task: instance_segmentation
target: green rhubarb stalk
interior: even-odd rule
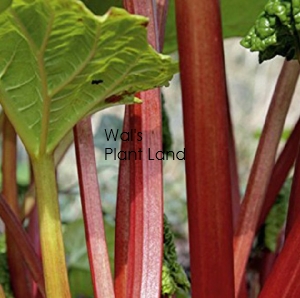
[[[45,154],[37,159],[33,159],[32,162],[35,180],[37,202],[39,214],[40,233],[44,273],[47,298],[64,298],[71,297],[67,275],[61,226],[60,221],[60,214],[59,209],[57,188],[55,176],[55,166],[53,156]]]
[[[0,298],[6,298],[4,291],[2,286],[0,284]]]

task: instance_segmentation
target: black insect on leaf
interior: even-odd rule
[[[104,80],[92,80],[92,84],[96,84],[97,85],[104,82],[102,81]]]

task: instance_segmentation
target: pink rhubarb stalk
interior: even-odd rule
[[[130,160],[120,160],[118,183],[116,211],[115,247],[115,262],[114,272],[115,270],[114,285],[115,293],[116,297],[128,297],[127,293],[128,279],[129,281],[128,272],[128,260],[130,232],[130,190],[133,183],[133,173],[130,172]],[[130,131],[130,120],[129,109],[126,107],[124,119],[123,131]],[[132,150],[131,146],[129,142],[121,142],[121,151],[127,151]]]
[[[141,149],[143,153],[141,160],[122,161],[120,167],[117,210],[116,229],[115,291],[116,297],[160,297],[161,285],[163,226],[162,161],[148,159],[148,147],[153,153],[162,149],[160,90],[156,89],[145,92],[141,92],[139,97],[143,100],[143,104],[126,107],[124,126],[124,132],[134,128],[137,132],[142,132],[142,141],[135,140],[129,144],[122,144],[122,150],[130,149],[137,152]],[[145,1],[129,0],[124,2],[125,8],[131,13],[142,15],[149,17],[148,34],[148,40],[154,48],[159,49],[156,15],[156,1]]]
[[[16,133],[12,125],[6,116],[4,116],[3,131],[3,149],[2,158],[3,156],[2,172],[3,182],[2,193],[11,209],[19,220],[21,216],[20,209],[18,203],[17,182],[16,180],[17,160],[17,151],[16,144],[17,140]],[[11,280],[12,288],[15,298],[31,297],[31,293],[28,280],[27,279],[26,268],[22,257],[9,229],[7,229],[6,232],[7,254],[10,275],[14,277]]]
[[[223,51],[219,0],[208,1],[202,0],[176,0],[176,16],[179,52],[184,120],[184,130],[186,157],[186,171],[189,229],[191,268],[191,284],[193,297],[233,297],[234,293],[233,268],[233,250],[231,238],[233,238],[232,213],[231,181],[229,155],[229,126]]]
[[[278,236],[276,250],[275,252],[269,251],[271,250],[265,249],[266,250],[262,252],[262,257],[259,270],[260,286],[263,287],[268,277],[272,271],[273,266],[282,248],[284,241],[285,236],[284,231],[284,227],[280,232]]]
[[[77,124],[74,129],[74,133],[76,153],[81,199],[82,204],[85,230],[86,240],[93,285],[95,298],[110,298],[114,297],[113,285],[105,237],[105,233],[102,212],[101,202],[96,165],[92,129],[90,116]]]
[[[33,247],[30,241],[28,236],[24,230],[20,221],[6,202],[5,198],[0,194],[0,216],[6,226],[6,227],[12,236],[15,243],[19,250],[18,250],[22,256],[23,259],[27,265],[30,272],[33,278],[37,284],[40,292],[45,298],[45,289],[43,272],[42,268],[42,264],[39,258],[35,252]]]
[[[36,204],[35,204],[29,218],[28,233],[30,239],[35,251],[41,260],[41,254],[40,235],[39,230],[38,213],[38,209]],[[41,295],[38,290],[37,284],[32,279],[32,293],[34,298],[38,298],[42,296]]]
[[[272,173],[265,200],[263,205],[261,214],[260,215],[259,223],[256,228],[259,229],[264,222],[266,217],[274,203],[276,199],[276,197],[285,181],[287,177],[289,172],[293,165],[296,158],[297,153],[300,140],[300,118],[296,124],[283,149],[278,159],[277,160]]]
[[[240,209],[240,198],[241,200],[239,185],[238,167],[237,162],[236,150],[235,145],[234,132],[233,125],[230,113],[230,109],[229,105],[228,94],[227,95],[228,114],[229,128],[229,150],[230,172],[231,179],[232,205],[233,227],[235,227],[237,223],[239,213]]]
[[[266,282],[258,298],[285,298],[300,297],[300,286],[299,282],[300,276],[299,248],[300,244],[300,217],[298,216],[296,221],[293,226],[290,232],[281,252],[278,257]]]
[[[161,52],[163,47],[164,41],[165,31],[165,27],[168,9],[169,4],[169,0],[156,0],[157,10],[157,25],[159,33],[159,52]]]
[[[298,154],[296,162],[291,191],[289,202],[288,216],[287,218],[286,229],[285,233],[287,237],[300,214],[300,151],[298,147]]]

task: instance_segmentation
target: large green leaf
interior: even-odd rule
[[[1,0],[0,3],[0,13],[4,12],[11,4],[12,2],[12,0]]]
[[[0,15],[0,102],[24,143],[31,156],[37,156],[46,152],[52,152],[63,137],[81,118],[98,110],[114,105],[135,102],[134,93],[167,84],[177,70],[177,64],[173,63],[169,57],[157,54],[147,43],[146,30],[147,18],[128,14],[124,9],[113,8],[103,17],[96,16],[87,9],[81,2],[73,0],[30,1],[22,0],[15,0],[11,9]],[[99,84],[92,84],[92,80],[101,80]]]

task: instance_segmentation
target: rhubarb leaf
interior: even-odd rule
[[[240,43],[246,48],[248,48],[252,51],[259,51],[259,62],[261,63],[266,60],[271,59],[277,55],[285,56],[287,60],[296,59],[299,52],[299,39],[298,32],[300,28],[300,5],[299,1],[295,1],[287,0],[289,1],[277,0],[269,0],[264,9],[257,19],[254,25]]]
[[[2,0],[0,3],[0,13],[4,12],[5,10],[9,8],[9,7],[12,3],[12,0]]]
[[[182,266],[178,263],[177,258],[176,249],[174,241],[174,236],[169,223],[168,219],[166,215],[164,215],[164,253],[162,271],[162,295],[168,295],[170,296],[180,289],[184,291],[184,292],[188,292],[190,288],[190,284]]]
[[[99,110],[118,104],[127,104],[139,102],[134,96],[136,92],[150,89],[167,84],[179,67],[169,57],[158,54],[147,42],[146,32],[147,18],[131,15],[122,9],[113,8],[102,17],[96,16],[85,7],[83,3],[73,0],[30,1],[22,0],[14,0],[11,8],[0,15],[0,103],[22,140],[32,158],[45,153],[51,153],[66,134],[82,118]]]

